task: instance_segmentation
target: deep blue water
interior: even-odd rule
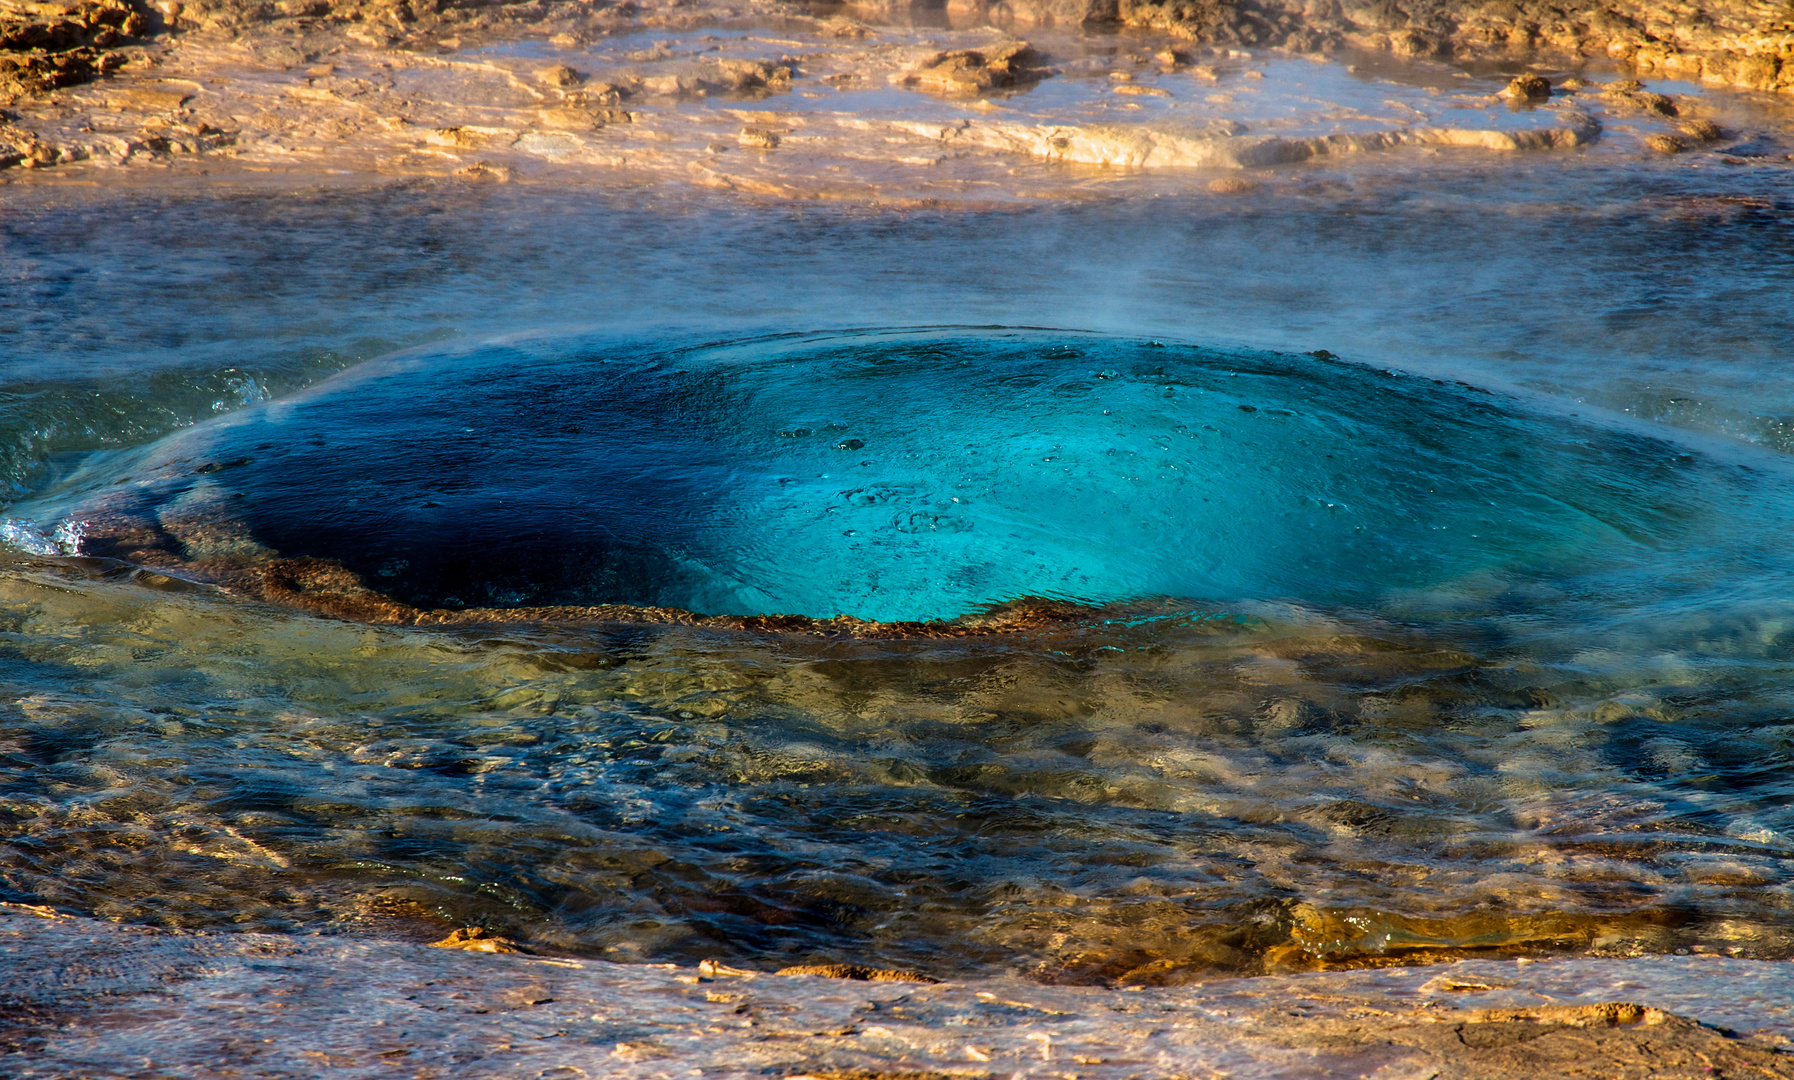
[[[1279,600],[1376,608],[1425,596],[1474,611],[1524,610],[1543,591],[1584,600],[1598,590],[1609,610],[1659,604],[1667,582],[1710,573],[1761,549],[1764,510],[1788,506],[1786,481],[1714,460],[1671,442],[1577,419],[1474,388],[1311,356],[1239,351],[1060,331],[967,328],[779,337],[677,348],[626,339],[574,338],[415,354],[362,367],[283,401],[238,411],[131,454],[100,454],[48,501],[15,512],[79,526],[83,497],[149,514],[220,498],[260,544],[282,555],[336,558],[391,595],[423,608],[614,603],[669,606],[710,614],[848,615],[877,620],[951,619],[1027,596],[1097,603],[1160,597],[1226,602]]]

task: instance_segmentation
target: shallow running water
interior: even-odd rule
[[[1598,170],[1568,159],[1498,177],[1315,172],[1290,191],[1243,204],[1181,199],[1007,212],[741,208],[687,196],[418,188],[26,201],[9,217],[4,436],[16,554],[6,572],[1,880],[7,895],[126,919],[295,929],[491,927],[546,947],[631,959],[817,959],[1137,982],[1489,951],[1707,949],[1787,957],[1790,877],[1787,502],[1789,209],[1746,172]],[[83,509],[127,499],[154,515],[202,504],[235,509],[243,555],[331,555],[417,606],[613,601],[883,618],[945,618],[1032,594],[1110,605],[1097,618],[1006,637],[874,640],[652,624],[378,628],[249,603],[81,550]],[[843,334],[843,327],[925,324],[952,329]],[[316,382],[400,345],[413,351]]]

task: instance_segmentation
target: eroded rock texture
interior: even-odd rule
[[[1351,48],[1386,50],[1405,57],[1511,58],[1608,58],[1633,66],[1637,71],[1750,89],[1786,91],[1794,87],[1794,15],[1785,4],[1757,0],[1681,3],[1654,0],[1198,0],[956,0],[950,9],[968,18],[1010,19],[1029,24],[1112,23],[1159,29],[1205,43],[1311,51]]]
[[[151,30],[151,19],[124,0],[85,0],[73,4],[19,0],[0,0],[0,104],[8,104],[23,97],[45,94],[57,88],[82,83],[119,68],[126,59],[117,49]],[[30,148],[15,148],[14,162],[32,155]],[[4,144],[0,144],[0,163],[8,156]],[[0,128],[0,143],[7,138]]]
[[[1794,90],[1794,12],[1776,0],[1348,0],[947,0],[871,0],[844,10],[873,20],[949,17],[1005,25],[1120,25],[1155,29],[1208,44],[1315,52],[1346,48],[1389,51],[1405,57],[1499,58],[1561,62],[1600,57],[1630,65],[1641,74],[1702,80],[1717,85],[1776,91]],[[0,104],[92,80],[127,63],[124,46],[174,35],[246,42],[262,50],[284,41],[302,57],[319,40],[344,37],[377,48],[432,49],[503,37],[538,35],[581,40],[631,26],[690,26],[815,14],[817,6],[764,0],[727,0],[697,4],[531,0],[527,3],[490,3],[474,0],[88,0],[73,4],[0,0]],[[998,63],[994,77],[1001,83],[1008,72]]]

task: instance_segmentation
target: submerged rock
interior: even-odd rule
[[[1257,193],[1263,189],[1263,184],[1252,179],[1241,177],[1222,177],[1209,182],[1208,189],[1216,194],[1231,195],[1243,195]]]

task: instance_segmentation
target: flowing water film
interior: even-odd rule
[[[435,939],[476,926],[552,955],[769,968],[812,962],[1127,985],[1476,956],[1701,952],[1794,957],[1794,687],[1787,291],[1794,207],[1765,178],[1596,161],[1591,154],[1476,175],[1454,164],[1314,168],[1260,200],[1159,196],[1037,206],[748,205],[733,193],[408,183],[231,192],[22,195],[0,227],[13,287],[0,296],[0,459],[9,493],[0,535],[0,897],[138,924]],[[106,227],[134,214],[154,236]]]

